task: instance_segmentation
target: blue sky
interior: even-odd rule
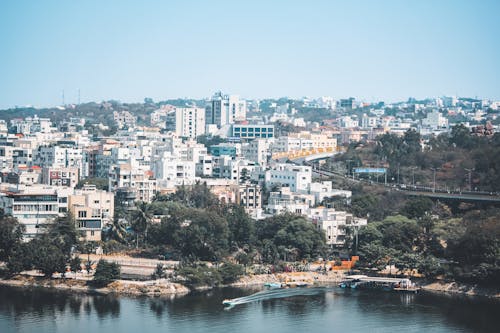
[[[338,98],[354,96],[360,99],[393,101],[416,97],[455,95],[500,99],[500,1],[421,0],[415,1],[306,1],[274,0],[228,1],[146,1],[102,1],[82,0],[68,1],[3,0],[0,4],[0,108],[26,105],[47,106],[60,104],[62,89],[67,103],[76,103],[79,88],[82,102],[115,99],[126,101],[142,101],[145,96],[159,100],[180,97],[206,98],[217,90],[252,98],[274,97],[331,96]]]

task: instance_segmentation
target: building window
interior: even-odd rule
[[[87,212],[85,211],[79,211],[78,213],[78,217],[81,218],[86,218],[87,216]]]

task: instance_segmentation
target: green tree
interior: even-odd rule
[[[243,275],[244,275],[244,268],[243,266],[238,264],[234,264],[230,262],[224,262],[219,268],[219,272],[223,284],[228,284],[232,283],[236,281]]]
[[[20,243],[15,245],[10,252],[9,256],[7,260],[7,268],[9,273],[13,274],[20,273],[21,271],[33,269],[34,261],[34,255],[37,251],[33,247],[30,241],[26,243]]]
[[[238,247],[242,247],[246,245],[251,245],[254,243],[255,233],[255,227],[254,222],[248,215],[243,207],[234,205],[230,208],[228,216],[226,216],[228,223],[230,234],[231,243],[233,243]]]
[[[31,244],[32,248],[36,251],[33,256],[33,264],[34,268],[39,270],[47,277],[52,277],[53,273],[65,273],[66,269],[66,265],[68,261],[68,256],[64,253],[62,248],[54,244],[49,237],[42,237],[31,240]]]
[[[175,280],[191,288],[194,288],[202,286],[206,286],[213,287],[218,285],[221,283],[222,279],[218,270],[214,268],[203,264],[199,265],[193,264],[195,265],[183,265],[179,266],[174,269],[174,273],[176,277]]]
[[[279,230],[274,238],[274,241],[277,246],[283,246],[290,251],[293,249],[297,249],[298,259],[303,258],[309,259],[319,255],[324,250],[325,244],[325,237],[323,232],[318,230],[313,224],[307,221],[302,218],[298,218],[289,222],[285,227]]]
[[[155,279],[160,279],[165,277],[166,276],[165,272],[165,268],[163,264],[159,263],[158,263],[156,267],[154,273],[153,271],[152,278]]]
[[[220,259],[223,254],[227,252],[228,248],[229,230],[228,225],[226,220],[214,212],[195,209],[189,211],[186,217],[186,222],[187,226],[181,228],[181,250],[184,256],[196,258],[203,260],[216,261]]]
[[[51,223],[47,225],[47,232],[41,235],[42,238],[46,238],[52,244],[59,248],[64,255],[69,259],[71,252],[73,247],[78,244],[78,233],[76,227],[75,222],[71,214],[68,213],[62,217],[58,217]]]
[[[114,281],[120,278],[120,268],[119,264],[100,259],[97,265],[93,280],[93,283],[98,286],[105,286]]]
[[[423,217],[427,214],[430,214],[433,206],[433,202],[429,198],[421,196],[415,197],[417,198],[412,198],[405,203],[402,213],[406,216],[412,219],[418,218],[418,219]]]
[[[146,245],[148,234],[148,230],[150,226],[153,216],[152,212],[151,207],[148,203],[142,201],[138,201],[135,206],[135,210],[133,210],[131,215],[132,223],[131,221],[132,228],[136,234],[136,247],[140,246],[139,245],[139,235],[142,235],[144,240],[144,245]]]
[[[0,261],[6,261],[10,256],[14,248],[19,245],[22,239],[23,233],[25,229],[24,225],[21,224],[14,218],[1,215],[0,218]]]
[[[79,256],[75,256],[70,260],[69,264],[71,271],[76,272],[80,271],[81,269],[82,260],[81,259]]]

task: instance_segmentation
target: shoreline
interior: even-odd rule
[[[427,292],[436,294],[455,295],[475,297],[484,297],[486,298],[500,300],[500,290],[497,288],[491,288],[483,287],[475,285],[460,283],[454,281],[450,282],[434,281],[421,286],[421,290]]]
[[[87,280],[63,279],[59,278],[53,279],[48,279],[32,276],[18,275],[10,279],[0,279],[0,285],[18,288],[42,288],[57,291],[64,291],[98,295],[121,295],[126,296],[171,297],[186,295],[192,291],[199,291],[214,289],[210,286],[201,286],[191,289],[181,284],[162,279],[145,281],[117,280],[102,288],[98,288],[87,285]],[[317,284],[339,283],[346,274],[341,271],[331,271],[326,274],[315,272],[303,272],[250,275],[245,275],[235,282],[221,287],[249,288],[258,286],[262,286],[266,283],[279,282],[306,282]],[[422,291],[435,294],[479,297],[500,300],[500,290],[496,288],[488,288],[454,282],[432,281],[421,286]]]

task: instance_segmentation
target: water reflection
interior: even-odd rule
[[[56,318],[60,314],[69,313],[77,318],[83,313],[89,315],[94,311],[101,320],[109,316],[115,318],[120,316],[120,303],[119,299],[110,295],[100,296],[93,296],[82,294],[72,294],[68,292],[43,289],[19,289],[0,286],[0,313],[5,313],[16,321],[20,321],[28,317]]]
[[[228,298],[233,299],[254,294],[257,290],[230,288],[218,289],[207,292],[198,292],[178,297],[138,298],[77,294],[41,289],[19,289],[0,286],[0,333],[37,331],[44,332],[66,331],[59,326],[63,322],[70,327],[74,327],[71,332],[87,332],[87,323],[94,323],[93,330],[109,333],[116,331],[113,325],[119,325],[122,333],[135,332],[142,329],[146,332],[217,332],[226,327],[238,327],[240,333],[265,331],[272,328],[273,332],[286,332],[292,330],[313,330],[317,332],[330,332],[333,327],[349,327],[349,331],[361,332],[403,328],[408,332],[417,332],[430,329],[441,332],[468,331],[496,332],[500,324],[500,302],[462,297],[447,297],[429,294],[408,294],[347,290],[336,288],[326,289],[320,293],[272,299],[260,299],[239,305],[228,311],[223,310],[222,300]]]

